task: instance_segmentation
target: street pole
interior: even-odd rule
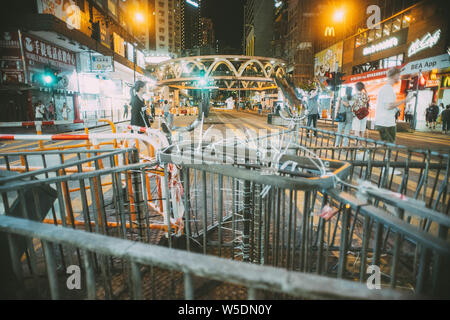
[[[136,48],[137,47],[133,46],[133,60],[134,76],[134,84],[136,81]]]
[[[419,70],[416,86],[415,97],[414,115],[413,124],[413,130],[416,130],[417,120],[417,114],[418,98],[418,94],[419,84],[421,76],[421,70]]]

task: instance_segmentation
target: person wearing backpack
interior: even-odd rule
[[[364,85],[362,82],[358,82],[355,86],[357,92],[355,97],[355,101],[353,105],[352,109],[354,116],[352,124],[353,131],[356,136],[363,137],[366,129],[367,123],[367,119],[369,112],[369,97]]]

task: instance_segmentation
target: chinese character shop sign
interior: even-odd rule
[[[441,34],[441,30],[439,29],[432,34],[428,33],[421,38],[422,39],[417,39],[413,42],[411,44],[408,50],[408,57],[410,57],[423,50],[429,48],[431,48],[437,44],[440,38]]]
[[[24,35],[23,40],[23,45],[25,58],[29,65],[34,65],[39,64],[56,68],[70,70],[75,69],[76,65],[76,60],[75,53],[44,41],[33,37],[29,35]]]

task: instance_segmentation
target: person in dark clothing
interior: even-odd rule
[[[124,112],[123,117],[124,119],[128,118],[128,104],[125,103],[124,106]]]
[[[153,101],[151,104],[150,110],[151,108],[151,115],[154,120],[156,115],[155,112],[155,104]]]
[[[431,103],[428,109],[427,108],[428,123],[430,124],[430,128],[436,129],[436,123],[439,112],[439,108],[435,103]]]
[[[450,105],[447,105],[445,110],[443,110],[441,115],[442,123],[442,129],[444,134],[448,134],[447,133],[450,129]]]
[[[131,125],[141,127],[150,127],[150,122],[147,116],[146,107],[143,96],[145,93],[145,82],[141,81],[137,81],[134,86],[131,90],[131,97],[132,95],[131,104]]]

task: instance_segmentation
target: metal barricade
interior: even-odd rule
[[[55,187],[57,194],[59,215],[52,220],[72,229],[84,228],[92,242],[77,241],[77,230],[71,230],[70,235],[49,236],[50,229],[34,233],[17,221],[0,219],[0,227],[5,233],[25,235],[43,240],[47,270],[53,298],[58,296],[55,282],[58,266],[76,265],[85,267],[88,272],[89,297],[113,298],[128,290],[135,298],[178,297],[185,290],[185,298],[197,297],[199,292],[210,293],[219,285],[213,281],[241,284],[249,288],[248,296],[254,298],[256,290],[272,289],[283,294],[306,297],[347,297],[348,293],[336,288],[313,294],[313,286],[305,288],[296,280],[312,281],[306,273],[317,273],[316,284],[327,283],[345,286],[346,281],[330,279],[334,277],[365,283],[371,271],[378,272],[381,291],[362,290],[364,285],[353,287],[371,297],[395,298],[407,296],[391,292],[387,287],[426,296],[449,297],[448,274],[450,247],[447,240],[449,218],[436,210],[420,205],[418,197],[410,199],[409,195],[372,185],[355,185],[358,165],[367,177],[375,176],[374,161],[347,159],[333,155],[329,147],[305,146],[296,129],[283,132],[282,146],[266,153],[237,141],[180,143],[154,149],[156,157],[143,160],[136,149],[102,150],[84,151],[97,154],[90,158],[80,156],[72,163],[61,163],[56,167],[27,172],[17,177],[0,179],[0,185],[5,213],[10,212],[11,192],[20,200],[29,189],[33,195],[34,207],[39,208],[39,199],[34,187],[45,185]],[[29,240],[22,254],[15,248],[14,237],[7,236],[16,277],[20,278],[20,259],[27,262],[32,276],[39,268],[34,240]],[[123,147],[130,138],[153,144],[147,136],[120,133],[113,135],[88,135],[85,139],[110,139],[114,136]],[[118,242],[113,237],[148,243],[165,243],[170,248],[187,249],[187,254],[126,242]],[[284,287],[274,276],[275,272],[294,278],[292,287]],[[89,223],[77,226],[73,208],[77,203],[71,196],[78,194],[78,213]],[[91,161],[95,170],[80,170],[67,174],[60,174],[71,167],[84,168]],[[200,289],[194,289],[193,276],[215,280],[199,285]],[[21,218],[29,217],[27,206],[22,206]],[[101,282],[95,281],[94,269],[101,275]],[[239,268],[241,276],[226,268]],[[120,155],[124,161],[117,163],[114,157]],[[30,178],[39,176],[39,180],[18,181]],[[108,191],[103,184],[110,182],[112,187]],[[55,253],[48,241],[57,244]],[[216,260],[208,255],[215,255],[226,260]],[[188,251],[202,252],[202,258]],[[396,146],[388,146],[391,153]],[[358,197],[350,194],[355,189]]]

